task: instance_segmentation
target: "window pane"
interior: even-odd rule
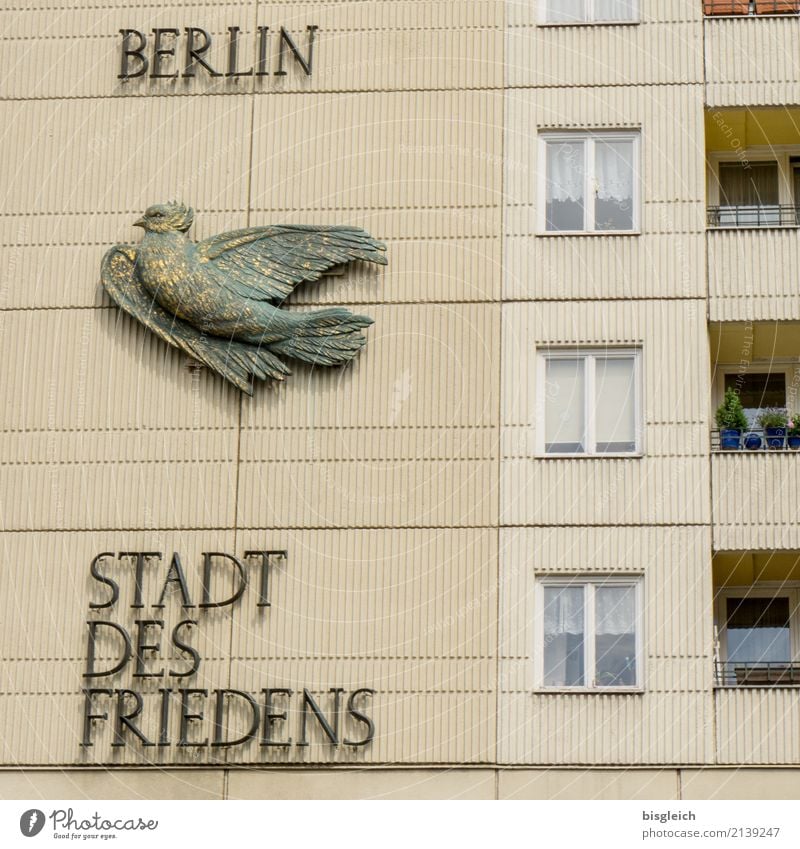
[[[637,20],[636,5],[636,0],[595,0],[595,20],[612,21],[624,21]]]
[[[743,374],[726,374],[724,380],[725,389],[732,388],[738,393],[750,426],[756,428],[759,412],[766,408],[786,408],[787,404],[786,381],[785,373],[747,373]]]
[[[544,686],[584,686],[584,587],[544,587]]]
[[[546,365],[545,408],[545,453],[585,453],[584,399],[585,387],[585,362],[583,358],[565,359],[548,359]]]
[[[586,7],[588,0],[548,0],[547,5],[547,22],[569,22],[584,21],[586,18]]]
[[[595,588],[595,621],[596,625],[595,646],[595,682],[597,687],[610,686],[633,686],[637,683],[635,622],[636,616],[636,591],[634,586],[609,586]]]
[[[731,662],[753,663],[762,662],[791,662],[789,599],[785,597],[773,598],[754,598],[727,598],[727,659]]]
[[[636,407],[635,362],[633,357],[608,358],[598,357],[596,361],[596,398],[595,405],[597,449],[598,453],[636,452],[636,434],[635,411]]]
[[[780,223],[778,176],[778,167],[776,162],[764,163],[721,163],[719,168],[720,182],[720,224],[724,226],[754,226]]]
[[[584,229],[585,144],[582,140],[574,142],[547,142],[546,191],[546,230],[551,231],[578,231]]]
[[[632,230],[634,221],[633,212],[633,141],[611,141],[597,140],[595,144],[595,172],[596,186],[595,209],[595,230]]]
[[[720,180],[720,197],[721,205],[766,205],[779,203],[778,184],[778,168],[776,162],[758,163],[721,163],[719,168]]]

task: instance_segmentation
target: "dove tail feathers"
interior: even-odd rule
[[[366,338],[360,331],[374,322],[371,318],[354,314],[343,308],[331,308],[303,314],[291,338],[274,343],[269,346],[274,353],[317,365],[339,365],[351,361],[366,343]]]

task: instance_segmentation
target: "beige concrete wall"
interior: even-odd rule
[[[672,0],[644,10],[641,23],[619,27],[540,27],[533,3],[492,0],[196,6],[139,8],[43,2],[0,13],[8,61],[0,86],[2,215],[0,219],[0,374],[7,399],[0,415],[0,512],[4,569],[0,573],[0,761],[8,767],[58,766],[66,771],[0,771],[0,795],[168,796],[441,798],[669,797],[682,793],[679,770],[581,771],[564,767],[787,763],[800,760],[788,729],[763,746],[735,732],[748,708],[718,693],[715,739],[710,657],[711,521],[703,99],[727,104],[730,68],[704,86],[703,65],[735,27],[789,44],[796,22],[707,22],[705,58],[700,4]],[[206,616],[195,639],[204,661],[193,685],[215,687],[308,686],[320,699],[329,686],[374,686],[375,743],[364,749],[330,748],[315,730],[309,749],[267,755],[256,745],[222,752],[111,751],[108,725],[98,724],[96,746],[84,753],[79,747],[91,558],[101,550],[181,551],[195,584],[201,551],[288,548],[289,563],[273,577],[273,606],[265,612],[248,605]],[[247,225],[281,222],[357,224],[388,243],[389,268],[360,268],[298,291],[295,305],[346,304],[375,318],[367,347],[352,367],[333,371],[298,367],[286,385],[243,397],[120,314],[98,287],[100,257],[112,244],[140,239],[131,224],[147,204],[177,196],[196,207],[195,238]],[[644,574],[646,590],[645,678],[643,693],[560,695],[533,692],[531,588],[540,573]],[[535,459],[535,347],[553,343],[642,346],[645,457],[619,460]],[[641,130],[641,234],[605,238],[537,235],[539,130],[621,128]],[[306,24],[319,25],[313,74],[261,80],[117,81],[119,28],[200,25],[215,35],[212,63],[224,65],[226,26],[240,25],[244,46],[257,24],[288,27],[300,40]],[[792,261],[792,245],[775,233],[769,243],[711,247],[712,319],[780,318],[794,303],[777,283],[759,282],[763,316],[739,311],[740,292],[722,286],[741,249],[767,269],[773,252]],[[749,104],[791,101],[794,82],[776,71],[765,83],[742,71]],[[764,544],[796,545],[782,513],[780,534],[764,535]],[[690,773],[694,792],[713,794],[704,772]],[[740,521],[715,515],[715,537]],[[555,769],[489,770],[495,764]],[[110,780],[93,765],[115,763]],[[728,548],[755,546],[725,537]],[[159,771],[127,768],[157,762]],[[410,769],[373,771],[381,763]]]
[[[723,453],[712,456],[712,485],[714,510],[713,539],[715,550],[780,549],[800,549],[800,531],[796,523],[795,494],[798,490],[797,458],[791,454],[759,452],[758,457],[747,453],[740,456]]]
[[[778,229],[712,230],[708,232],[709,316],[710,321],[758,321],[763,320],[784,321],[800,319],[800,296],[797,291],[795,270],[800,262],[800,241],[794,228]]]
[[[707,18],[704,24],[706,87],[706,98],[708,106],[722,106],[797,105],[800,101],[800,59],[797,55],[796,46],[800,31],[800,20],[795,16],[763,16],[740,18]]]
[[[157,798],[194,799],[422,799],[601,800],[800,799],[800,775],[797,769],[739,767],[735,769],[550,769],[346,770],[164,770],[158,771],[132,770],[0,771],[0,799],[68,798],[73,799]]]

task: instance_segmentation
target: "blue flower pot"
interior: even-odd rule
[[[767,444],[770,449],[779,449],[784,448],[787,428],[785,427],[767,427],[765,430]]]
[[[760,435],[751,432],[746,435],[744,439],[745,448],[749,450],[757,450],[761,448],[762,444],[762,440]]]
[[[796,450],[800,449],[800,435],[789,435],[787,438],[789,448]]]
[[[720,448],[723,450],[739,450],[741,446],[741,431],[737,429],[720,429]]]

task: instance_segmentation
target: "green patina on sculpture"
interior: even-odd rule
[[[250,395],[254,378],[282,380],[291,373],[281,357],[327,366],[344,364],[353,359],[367,341],[360,330],[372,324],[372,319],[338,307],[298,313],[280,307],[299,283],[317,280],[328,270],[357,260],[386,265],[385,245],[356,227],[291,225],[249,228],[223,233],[197,243],[187,237],[195,211],[175,202],[150,207],[135,224],[146,230],[139,245],[118,245],[107,252],[102,263],[102,284],[116,304],[162,338],[204,364]]]

